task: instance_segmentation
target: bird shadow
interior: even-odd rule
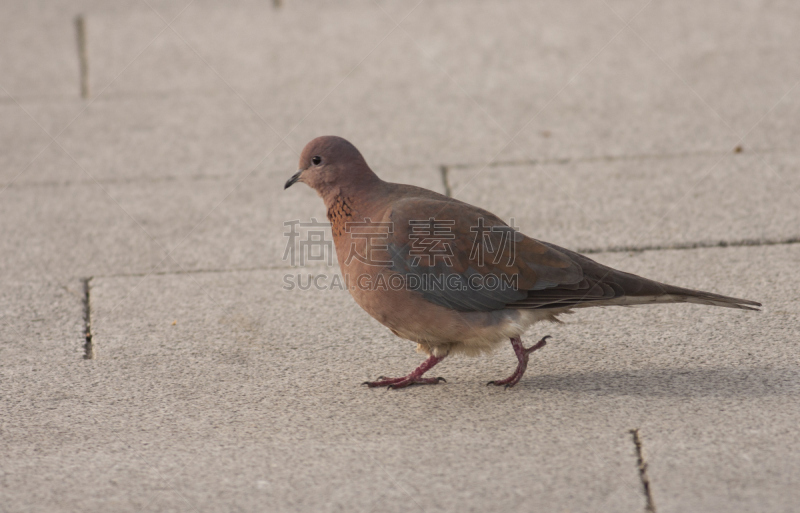
[[[713,367],[709,368],[653,368],[625,371],[598,370],[526,376],[516,387],[537,391],[547,390],[588,394],[616,396],[679,397],[725,396],[730,397],[755,397],[800,395],[800,369],[783,367]]]

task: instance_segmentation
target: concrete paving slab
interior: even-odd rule
[[[461,358],[443,362],[439,373],[449,378],[447,385],[390,392],[360,388],[357,383],[380,374],[405,372],[420,360],[409,343],[398,340],[356,307],[343,291],[282,291],[283,271],[103,278],[93,281],[92,304],[98,359],[55,370],[64,374],[47,383],[21,376],[12,383],[12,413],[5,422],[7,504],[28,502],[89,510],[146,508],[150,504],[169,504],[180,510],[238,508],[304,509],[407,509],[412,502],[427,511],[503,509],[638,510],[644,505],[629,428],[641,428],[657,504],[662,511],[698,506],[711,511],[784,511],[797,501],[791,479],[800,443],[792,427],[798,420],[793,404],[800,389],[796,351],[797,286],[788,276],[797,265],[797,246],[782,246],[597,255],[604,262],[670,282],[763,300],[765,311],[754,313],[681,305],[645,308],[587,310],[575,315],[563,326],[539,326],[535,332],[555,335],[518,387],[510,391],[487,389],[482,383],[513,368],[510,350],[482,359]],[[59,388],[73,393],[46,410]],[[722,464],[729,466],[716,472],[700,472]]]
[[[596,160],[485,168],[449,169],[448,178],[454,197],[488,209],[507,221],[513,217],[524,234],[572,249],[587,249],[704,243],[741,240],[776,240],[800,236],[796,205],[800,194],[800,184],[796,178],[797,158],[790,154],[751,154],[746,152],[737,154],[675,157],[671,158]]]

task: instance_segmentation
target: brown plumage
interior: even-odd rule
[[[556,316],[581,307],[686,302],[756,311],[760,303],[660,283],[607,267],[575,252],[525,236],[488,211],[425,189],[382,181],[366,163],[359,151],[343,138],[328,136],[311,140],[301,154],[298,172],[286,182],[285,189],[299,181],[311,186],[324,200],[344,281],[355,301],[396,335],[418,343],[418,349],[430,356],[417,370],[402,378],[382,378],[366,385],[398,388],[417,383],[438,383],[443,378],[425,378],[421,376],[449,353],[476,354],[493,349],[500,342],[509,338],[520,362],[514,374],[503,380],[489,383],[513,387],[525,371],[530,353],[544,345],[546,337],[527,350],[519,339],[526,329],[540,320],[556,320]]]

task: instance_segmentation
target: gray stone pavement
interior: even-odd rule
[[[14,2],[0,4],[0,417],[0,511],[645,511],[646,501],[631,429],[639,429],[655,511],[798,511],[800,469],[800,374],[798,182],[800,8],[796,2],[462,2],[284,1],[278,10],[269,1]],[[421,360],[412,345],[390,334],[339,290],[282,290],[287,274],[337,275],[336,268],[293,269],[283,260],[285,220],[324,219],[324,206],[308,188],[282,189],[306,140],[330,132],[354,141],[380,176],[449,193],[515,220],[525,233],[572,248],[590,249],[604,263],[660,280],[762,301],[759,314],[687,305],[586,310],[567,317],[564,325],[538,325],[528,338],[553,335],[516,389],[505,391],[482,386],[514,368],[510,349],[480,359],[452,358],[439,367],[448,384],[389,392],[359,387],[366,378],[407,372]],[[73,18],[80,12],[86,19],[91,99],[81,99]],[[89,278],[94,360],[84,360],[84,279]]]

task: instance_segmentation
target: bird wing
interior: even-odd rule
[[[406,278],[407,286],[421,293],[427,301],[459,311],[488,311],[518,306],[524,308],[536,307],[536,297],[541,297],[541,304],[556,301],[606,293],[603,289],[592,290],[579,263],[558,249],[522,234],[489,212],[449,198],[409,198],[394,202],[388,217],[394,227],[387,244],[393,270]]]

